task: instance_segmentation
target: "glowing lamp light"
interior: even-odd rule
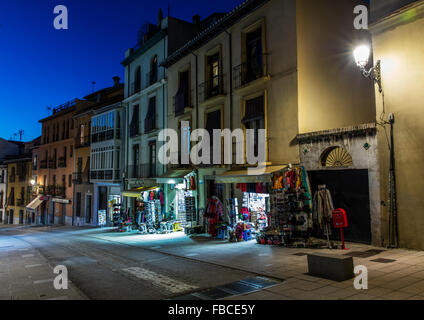
[[[356,64],[362,74],[366,78],[370,78],[373,82],[377,84],[379,88],[379,92],[382,93],[383,89],[382,90],[381,71],[381,62],[379,59],[376,64],[376,65],[372,67],[368,70],[366,70],[366,66],[368,65],[370,57],[371,49],[369,45],[361,45],[356,47],[353,53]]]
[[[31,179],[30,182],[32,186],[34,186],[36,182],[35,179]]]
[[[358,67],[363,68],[368,64],[370,55],[370,47],[366,45],[360,45],[362,46],[358,46],[354,51],[354,55],[355,61]]]

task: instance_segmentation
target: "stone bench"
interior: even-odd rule
[[[338,281],[342,281],[354,278],[354,268],[353,259],[351,256],[331,254],[321,253],[307,255],[308,265],[308,274],[312,276]]]

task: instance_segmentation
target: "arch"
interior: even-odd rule
[[[348,167],[353,165],[353,161],[351,156],[347,151],[347,150],[341,147],[337,146],[334,146],[327,149],[321,154],[320,161],[320,165],[323,167]]]

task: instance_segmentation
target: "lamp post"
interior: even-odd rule
[[[376,65],[367,70],[366,67],[368,65],[371,51],[370,46],[366,45],[361,45],[356,47],[353,53],[356,64],[365,78],[369,78],[378,85],[382,97],[383,105],[383,113],[380,119],[382,121],[376,124],[383,126],[388,125],[390,126],[390,139],[389,152],[390,156],[389,160],[390,166],[389,170],[388,195],[388,241],[390,247],[398,247],[399,243],[398,228],[396,183],[395,166],[394,139],[393,129],[395,121],[395,118],[393,114],[388,114],[388,120],[384,120],[384,94],[382,86],[381,69],[381,60],[377,61]]]
[[[373,80],[379,87],[379,92],[382,93],[381,72],[381,62],[379,59],[376,64],[376,65],[372,67],[368,70],[366,68],[369,62],[370,52],[370,47],[367,45],[361,45],[356,47],[354,51],[354,56],[356,64],[359,67],[362,74],[365,78],[369,78]]]

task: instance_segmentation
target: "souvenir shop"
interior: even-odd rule
[[[164,198],[164,193],[161,187],[155,186],[145,187],[136,188],[132,190],[124,192],[123,196],[128,198],[127,203],[127,209],[118,211],[116,208],[114,219],[114,225],[117,226],[119,231],[130,231],[135,229],[144,234],[151,233],[156,233],[160,231],[161,227],[161,222],[165,221]]]
[[[157,179],[158,182],[162,182],[166,191],[167,213],[169,219],[178,222],[182,228],[187,229],[197,225],[198,221],[197,212],[197,179],[195,171],[183,170],[182,171],[170,172],[167,175]]]
[[[223,204],[218,197],[212,196],[207,202],[205,213],[208,233],[213,237],[220,239],[227,239],[231,241],[247,241],[255,238],[259,244],[291,246],[315,246],[317,243],[327,245],[332,231],[332,224],[331,213],[333,209],[331,202],[331,195],[323,188],[315,197],[316,206],[312,207],[314,198],[312,194],[307,174],[304,168],[300,166],[282,166],[280,167],[268,168],[266,173],[260,176],[238,176],[230,171],[216,179],[217,182],[231,184],[233,197],[228,198]],[[311,237],[315,235],[319,237],[318,241]]]
[[[262,231],[269,226],[270,220],[269,216],[271,207],[270,202],[270,174],[258,175],[248,175],[246,170],[239,170],[237,171],[228,171],[214,178],[215,186],[225,186],[227,197],[223,194],[219,197],[213,194],[208,198],[205,209],[205,217],[206,229],[211,236],[220,239],[227,239],[231,241],[246,241],[254,239]],[[267,170],[276,170],[284,168],[282,165],[277,167],[270,168]],[[225,201],[221,202],[222,197]]]

